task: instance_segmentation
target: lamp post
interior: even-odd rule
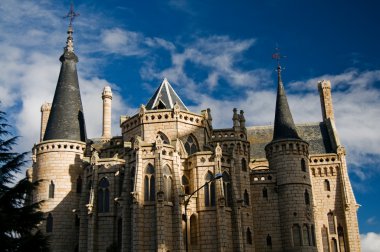
[[[187,197],[188,198],[184,201],[185,209],[185,236],[186,252],[188,252],[188,229],[187,212],[187,207],[189,203],[192,196],[200,190],[206,186],[210,183],[218,179],[222,178],[222,174],[221,173],[217,173],[212,179],[208,181],[203,185],[197,189]]]

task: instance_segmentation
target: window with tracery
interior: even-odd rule
[[[98,185],[98,212],[100,213],[104,213],[109,212],[110,200],[109,182],[107,178],[103,177],[100,181]]]
[[[231,180],[229,174],[227,172],[223,172],[223,178],[222,176],[223,182],[223,184],[224,194],[226,206],[231,207],[232,205],[232,191]]]
[[[172,174],[170,169],[166,164],[163,169],[163,173],[164,191],[164,200],[170,202],[172,201],[172,191],[173,183]]]
[[[145,170],[144,185],[144,200],[147,201],[155,201],[155,169],[150,163]]]
[[[195,138],[191,135],[189,135],[187,139],[185,144],[184,145],[186,151],[188,155],[191,155],[197,152],[198,150],[197,144]]]
[[[170,144],[169,138],[162,132],[158,132],[158,134],[161,138],[164,144]]]
[[[204,187],[205,205],[206,206],[215,206],[216,201],[215,198],[215,181],[213,181],[209,183]],[[205,182],[211,181],[214,177],[214,175],[209,171],[208,171],[205,177]]]

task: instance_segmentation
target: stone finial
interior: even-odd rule
[[[233,124],[233,128],[236,129],[240,127],[239,116],[237,112],[237,110],[235,107],[233,110],[233,118],[232,116]]]
[[[246,121],[244,115],[244,111],[242,110],[240,110],[240,118],[239,116],[240,120],[240,126],[241,128],[245,128],[245,123]]]

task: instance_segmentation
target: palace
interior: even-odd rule
[[[323,118],[317,123],[294,124],[278,66],[277,100],[273,126],[246,126],[244,112],[233,108],[231,128],[217,129],[213,127],[211,109],[206,109],[197,114],[189,110],[165,78],[146,105],[141,106],[137,114],[120,117],[121,136],[111,135],[111,118],[112,92],[110,87],[105,87],[101,96],[103,100],[103,133],[99,138],[87,139],[76,65],[78,60],[73,47],[73,28],[69,24],[67,44],[61,57],[61,68],[52,104],[43,104],[41,108],[41,140],[33,147],[33,165],[27,172],[27,177],[33,181],[42,181],[32,195],[33,202],[44,200],[42,210],[47,216],[39,228],[50,237],[52,252],[81,251],[245,251],[341,251],[360,252],[360,241],[357,218],[358,208],[348,176],[345,150],[339,139],[335,124],[330,81],[324,80],[318,83]]]

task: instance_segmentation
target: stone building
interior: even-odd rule
[[[78,60],[73,47],[73,28],[69,25],[67,44],[60,59],[62,64],[54,97],[52,104],[44,104],[41,108],[41,140],[33,147],[33,166],[26,174],[33,181],[42,181],[33,195],[33,201],[45,200],[41,210],[46,213],[46,219],[39,227],[51,238],[51,251],[276,251],[361,251],[357,218],[357,206],[348,175],[344,148],[340,142],[335,125],[330,81],[318,82],[322,111],[322,121],[308,124],[294,124],[287,100],[279,66],[276,108],[274,126],[246,126],[244,112],[233,108],[231,128],[221,129],[213,128],[211,111],[207,108],[200,113],[190,112],[165,78],[146,105],[142,105],[136,115],[120,116],[121,136],[111,136],[111,121],[112,92],[110,87],[105,87],[101,96],[103,100],[103,130],[100,138],[87,139],[76,67]]]

